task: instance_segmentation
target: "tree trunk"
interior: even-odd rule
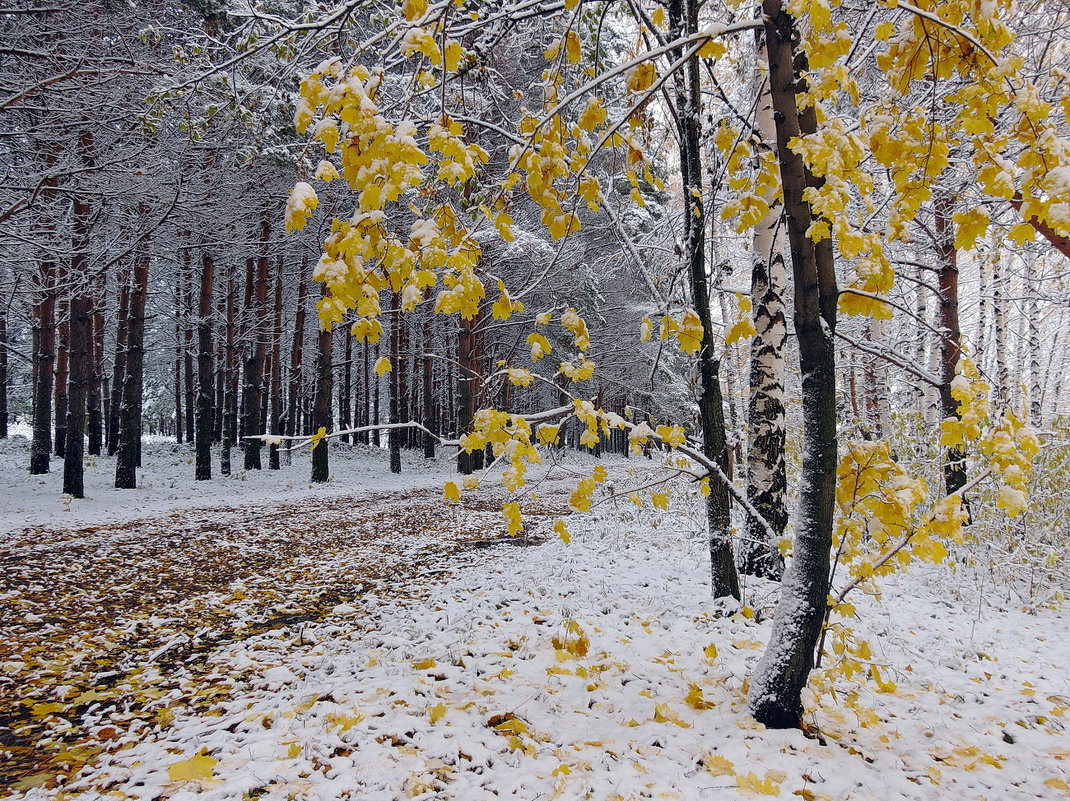
[[[58,342],[56,359],[54,397],[55,417],[55,435],[54,439],[55,455],[62,458],[65,456],[68,397],[68,386],[70,331],[70,318],[71,312],[69,294],[65,294],[59,304]],[[60,269],[59,286],[66,286],[71,281],[69,269]]]
[[[6,439],[8,435],[8,382],[9,378],[8,369],[8,330],[7,326],[8,306],[6,302],[0,309],[0,439]]]
[[[352,427],[352,390],[353,372],[352,368],[353,338],[348,326],[342,326],[341,332],[344,342],[344,361],[338,395],[339,413],[339,428],[345,430]],[[340,438],[342,442],[350,443],[351,439],[350,434],[343,434]]]
[[[803,464],[793,560],[785,575],[770,640],[752,678],[748,704],[755,719],[772,729],[797,726],[802,714],[801,693],[814,663],[814,655],[827,609],[837,458],[835,353],[834,346],[837,294],[832,245],[827,239],[815,244],[806,233],[813,219],[803,191],[821,185],[788,144],[794,138],[816,130],[816,112],[812,105],[800,112],[796,96],[805,92],[806,58],[800,47],[794,19],[781,5],[781,0],[763,0],[763,6],[779,159],[794,281],[794,325],[798,341],[802,380]]]
[[[315,432],[329,433],[332,427],[331,414],[333,365],[332,364],[332,333],[329,329],[321,328],[318,335],[317,343],[316,382],[312,426]],[[313,448],[311,482],[318,483],[328,482],[329,477],[329,440],[325,437]],[[322,289],[322,298],[327,296],[326,283]]]
[[[214,417],[213,402],[214,398],[213,369],[212,315],[214,274],[215,270],[214,260],[207,250],[202,250],[201,257],[202,267],[201,271],[198,310],[198,369],[195,442],[196,451],[195,480],[211,480],[211,450]]]
[[[223,416],[222,429],[221,460],[220,471],[222,475],[230,475],[232,469],[231,452],[234,441],[236,422],[236,388],[237,379],[235,361],[235,335],[237,295],[237,286],[233,268],[228,272],[226,290],[226,319],[224,337],[224,400],[221,412]]]
[[[941,384],[939,391],[941,414],[944,419],[959,417],[958,402],[952,395],[952,383],[956,376],[956,368],[962,354],[960,329],[958,288],[959,278],[957,250],[954,244],[954,226],[952,222],[952,197],[945,189],[937,189],[934,200],[934,231],[938,247],[939,271],[938,275],[939,301],[938,321],[941,332],[940,368]],[[949,447],[945,454],[944,474],[945,492],[952,495],[967,483],[965,450],[960,447]]]
[[[783,295],[786,284],[781,217],[782,206],[774,191],[764,198],[771,208],[755,230],[753,245],[751,291],[753,317],[756,333],[751,341],[748,409],[747,488],[748,500],[769,524],[774,538],[784,534],[788,516],[785,497],[787,489],[785,458],[784,351],[787,333]],[[783,576],[784,562],[776,543],[762,526],[748,515],[738,560],[741,572],[779,581]],[[756,118],[764,148],[775,149],[776,133],[772,103],[768,87],[768,61],[763,34],[758,34],[761,93]]]
[[[250,319],[250,333],[245,364],[243,394],[243,437],[254,437],[262,433],[261,424],[261,407],[263,368],[266,356],[268,336],[264,329],[267,297],[269,258],[267,250],[270,236],[270,218],[265,210],[261,220],[260,232],[261,240],[261,252],[256,262],[256,271],[254,289],[255,295],[251,308],[247,309]],[[244,466],[245,470],[262,469],[261,453],[262,443],[260,439],[244,439]]]
[[[53,388],[56,338],[56,291],[57,267],[51,248],[55,240],[55,226],[51,215],[55,202],[56,177],[47,176],[42,183],[42,213],[37,217],[36,238],[47,246],[38,265],[38,282],[33,293],[32,328],[32,352],[33,430],[30,453],[30,474],[48,474],[53,444],[52,431]],[[46,175],[51,171],[59,157],[60,144],[54,140],[44,145],[43,164]]]
[[[274,313],[271,348],[270,393],[270,410],[269,431],[274,435],[282,435],[282,406],[284,397],[281,382],[283,291],[283,262],[281,258],[277,262],[277,271],[274,292]],[[269,469],[276,470],[280,469],[280,446],[272,443],[269,447]]]
[[[126,365],[131,274],[128,263],[119,272],[117,281],[116,341],[106,428],[107,451],[109,456],[114,456],[118,448],[118,436],[120,409]]]
[[[144,351],[144,333],[149,267],[148,242],[144,241],[134,259],[129,304],[128,326],[124,376],[119,417],[119,423],[115,486],[121,489],[136,489],[136,471],[142,428],[142,400]],[[139,206],[142,220],[147,220],[149,210],[145,203]]]
[[[433,316],[429,311],[425,311],[423,325],[422,387],[424,426],[429,430],[423,433],[423,446],[425,458],[430,459],[435,458],[436,442],[433,434],[438,431],[435,419],[432,397],[433,362],[431,356],[433,349]]]
[[[90,273],[90,207],[88,197],[83,188],[79,186],[73,199],[71,276],[75,286],[70,303],[70,372],[68,389],[63,482],[63,492],[77,498],[84,498],[84,457],[87,398],[92,368],[90,361],[92,354],[91,304],[90,299],[92,280]],[[78,150],[81,163],[87,167],[93,167],[92,134],[86,130],[79,133]]]
[[[103,400],[102,391],[105,381],[104,348],[105,340],[105,327],[104,310],[106,299],[107,273],[102,269],[96,269],[90,281],[90,323],[91,327],[90,348],[90,372],[87,401],[87,414],[88,454],[98,456],[102,454],[104,435]]]
[[[39,263],[38,284],[34,293],[32,344],[33,372],[33,433],[30,455],[30,473],[34,475],[47,474],[52,450],[52,412],[53,366],[55,358],[56,325],[55,314],[55,290],[56,266],[50,254],[46,254]],[[50,239],[51,225],[46,216],[42,214],[40,226],[45,238]]]
[[[391,356],[394,362],[393,369],[390,373],[389,412],[389,423],[394,424],[400,423],[400,412],[401,374],[404,368],[404,361],[400,355],[401,327],[400,297],[398,293],[391,293],[391,308],[392,312],[390,342]],[[401,473],[401,450],[402,432],[398,429],[391,429],[388,436],[390,472],[396,474]]]
[[[299,424],[303,352],[307,311],[308,272],[309,262],[307,252],[302,255],[302,263],[299,278],[294,330],[291,351],[288,400],[286,416],[286,435],[294,436],[300,433]]]
[[[680,138],[680,163],[683,186],[685,243],[684,249],[693,304],[704,329],[699,354],[699,405],[704,455],[719,466],[726,477],[729,469],[723,406],[719,376],[720,366],[715,351],[705,259],[705,218],[702,196],[701,87],[698,58],[690,58],[683,73],[676,78],[676,106]],[[706,501],[713,598],[739,597],[738,578],[731,549],[730,498],[728,488],[718,476],[710,476],[710,493]],[[669,0],[670,39],[697,32],[698,0]],[[672,57],[679,58],[678,49]]]
[[[180,295],[180,319],[182,330],[182,347],[186,418],[185,423],[185,437],[187,442],[193,444],[196,439],[196,419],[195,410],[197,403],[197,390],[193,365],[194,347],[194,329],[191,319],[193,304],[192,300],[193,292],[193,276],[191,264],[191,250],[187,245],[183,250],[183,274]]]

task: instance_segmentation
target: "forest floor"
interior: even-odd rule
[[[1070,617],[1065,610],[1020,608],[999,592],[983,592],[972,577],[931,567],[886,580],[882,600],[859,596],[855,636],[869,641],[883,680],[838,679],[831,693],[808,692],[807,731],[766,731],[746,714],[747,677],[768,637],[774,584],[750,581],[746,609],[732,615],[714,614],[707,593],[708,560],[687,493],[677,493],[668,512],[609,502],[568,520],[571,543],[549,530],[572,488],[567,471],[540,483],[524,505],[528,539],[506,540],[496,489],[465,492],[459,505],[442,502],[448,464],[409,457],[400,477],[385,472],[385,453],[359,448],[332,451],[332,483],[308,486],[306,452],[285,469],[193,482],[188,450],[150,443],[141,490],[111,491],[108,458],[90,466],[87,500],[63,502],[56,473],[32,481],[24,472],[25,450],[13,442],[0,450],[0,796],[30,799],[399,799],[586,798],[1021,799],[1070,797]],[[649,483],[652,463],[610,462],[615,485]]]

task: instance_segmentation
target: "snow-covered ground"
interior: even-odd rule
[[[24,431],[8,440],[0,440],[0,536],[21,528],[90,525],[103,521],[114,522],[181,510],[263,503],[307,497],[331,497],[358,489],[409,489],[430,484],[435,478],[425,470],[423,458],[405,451],[405,469],[398,477],[387,472],[388,452],[366,446],[333,444],[330,482],[312,485],[310,453],[308,447],[290,452],[289,465],[284,453],[281,470],[267,470],[267,448],[262,451],[263,470],[245,472],[240,449],[232,450],[232,475],[220,476],[218,448],[213,453],[213,478],[208,481],[194,481],[194,454],[189,444],[178,445],[172,439],[148,438],[143,446],[144,469],[138,471],[138,489],[115,490],[115,459],[111,457],[87,457],[85,472],[85,499],[72,499],[62,493],[63,460],[53,457],[49,475],[33,476],[28,475],[29,453]]]
[[[252,799],[725,799],[756,797],[839,799],[1061,799],[1070,796],[1070,646],[1067,611],[994,609],[969,587],[936,567],[885,580],[882,602],[858,596],[855,636],[870,643],[883,683],[860,677],[835,683],[836,693],[808,694],[808,731],[766,731],[746,714],[747,678],[768,636],[770,623],[749,611],[722,618],[709,611],[705,546],[690,517],[674,506],[668,513],[606,503],[592,515],[570,517],[571,543],[549,532],[552,516],[529,524],[550,537],[542,546],[468,551],[445,580],[405,599],[340,603],[321,619],[232,640],[213,651],[204,667],[147,701],[153,722],[122,730],[110,724],[106,706],[89,704],[82,714],[107,749],[64,790],[23,787],[21,798]],[[189,486],[177,473],[193,470],[176,451],[174,462],[160,465],[141,499],[141,509],[179,509],[186,505],[260,503],[270,513],[272,492],[315,502],[302,471],[224,480],[231,494]],[[354,478],[338,491],[363,492],[360,481],[384,489],[383,461],[376,456],[339,460],[340,473]],[[405,480],[439,484],[447,474],[443,465],[401,475]],[[751,607],[768,607],[772,586],[751,583]],[[635,464],[613,466],[618,489]],[[363,542],[350,570],[360,572],[369,544]],[[442,531],[464,521],[443,512]],[[344,548],[323,556],[344,565]]]

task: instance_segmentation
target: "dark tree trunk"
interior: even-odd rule
[[[436,441],[433,435],[439,430],[436,424],[432,397],[433,375],[433,362],[431,356],[433,349],[433,318],[430,312],[425,311],[423,325],[423,331],[422,380],[423,415],[424,425],[429,431],[423,433],[423,446],[425,458],[431,459],[435,457]]]
[[[118,448],[118,437],[120,410],[126,366],[131,275],[130,266],[126,264],[119,272],[117,283],[116,340],[107,422],[106,435],[108,455],[114,456]]]
[[[217,322],[217,328],[215,332],[216,349],[215,358],[215,374],[214,378],[215,392],[213,426],[213,442],[222,443],[223,420],[225,413],[225,392],[226,382],[225,359],[225,349],[226,337],[225,332],[227,288],[223,286],[221,292],[216,294],[216,301],[215,318]]]
[[[690,58],[684,74],[677,76],[676,106],[680,138],[680,156],[683,185],[685,240],[684,252],[688,262],[688,272],[693,304],[703,326],[703,336],[699,353],[700,394],[699,403],[704,455],[719,466],[726,477],[729,469],[724,418],[724,409],[719,378],[720,365],[715,353],[705,258],[705,216],[702,197],[701,92],[698,58]],[[710,476],[710,494],[706,500],[713,597],[739,597],[738,578],[731,549],[730,497],[728,487],[716,476]],[[697,32],[698,0],[671,0],[668,6],[672,37]]]
[[[400,423],[400,413],[401,373],[403,369],[403,361],[400,357],[401,327],[400,299],[398,293],[391,293],[391,338],[390,342],[391,356],[394,362],[393,369],[390,373],[389,412],[389,423],[394,424]],[[396,474],[401,473],[401,450],[402,432],[398,429],[391,429],[388,436],[390,472]]]
[[[69,297],[64,296],[59,305],[58,339],[55,372],[54,403],[55,411],[55,435],[54,439],[55,455],[62,458],[65,456],[68,396],[69,351],[70,337],[70,317],[71,313]],[[70,282],[69,270],[61,269],[59,284],[64,285]]]
[[[183,275],[181,281],[179,320],[182,328],[182,349],[185,407],[186,414],[185,423],[185,437],[187,442],[193,444],[196,438],[196,418],[197,390],[194,371],[194,329],[191,319],[193,304],[193,276],[191,264],[191,249],[187,246],[183,248]]]
[[[224,400],[221,412],[223,416],[222,431],[221,460],[220,471],[222,475],[230,475],[232,467],[231,460],[231,452],[234,441],[236,422],[236,384],[237,380],[235,361],[235,333],[237,297],[237,286],[232,268],[227,276],[226,299],[226,312],[224,358]]]
[[[260,229],[261,253],[257,260],[254,289],[255,295],[252,307],[247,310],[250,321],[250,334],[244,372],[243,403],[243,437],[254,437],[262,433],[261,418],[262,380],[269,336],[265,330],[269,261],[267,249],[270,236],[270,219],[266,211],[262,216]],[[246,438],[244,442],[244,466],[245,470],[262,469],[261,452],[262,440]]]
[[[30,456],[30,473],[36,475],[48,473],[52,446],[52,399],[56,331],[55,318],[55,262],[47,254],[39,263],[39,282],[34,294],[32,343],[33,373],[33,434]],[[49,225],[42,216],[42,231],[48,232]]]
[[[331,413],[333,368],[332,359],[332,348],[333,336],[331,331],[321,328],[317,338],[316,379],[312,426],[314,432],[330,433],[332,426]],[[313,448],[311,482],[322,483],[329,480],[329,439],[324,438]],[[327,296],[326,284],[323,284],[323,297]]]
[[[8,402],[8,383],[9,379],[8,368],[8,330],[7,325],[8,307],[5,303],[0,309],[0,439],[6,439],[8,435],[8,417],[9,413]]]
[[[73,200],[71,273],[75,288],[70,301],[70,371],[67,404],[63,484],[63,492],[77,498],[84,498],[84,458],[87,397],[91,376],[92,337],[90,296],[92,283],[90,272],[90,204],[87,196],[80,186]],[[87,167],[93,167],[93,139],[89,131],[82,131],[78,139],[78,151],[82,164]]]
[[[176,349],[173,372],[173,388],[175,411],[175,437],[178,444],[183,444],[185,433],[185,414],[183,408],[182,377],[182,359],[179,345]],[[181,340],[180,323],[176,320],[175,330],[176,342]]]
[[[374,383],[371,425],[377,425],[380,423],[380,407],[381,379],[377,374]],[[374,428],[371,433],[372,437],[372,444],[377,448],[381,446],[381,437],[379,428]],[[382,350],[381,346],[378,342],[376,345],[376,352],[377,360]]]
[[[343,431],[352,427],[352,394],[353,372],[352,368],[353,348],[353,337],[348,327],[343,326],[341,332],[344,342],[344,363],[342,367],[342,376],[338,393],[339,415],[339,428]],[[340,438],[342,442],[350,443],[351,439],[350,434],[342,434]]]
[[[801,693],[811,670],[827,607],[837,459],[835,354],[834,347],[837,292],[831,240],[815,244],[806,233],[814,218],[803,196],[807,187],[819,187],[819,181],[806,169],[801,157],[788,146],[791,139],[816,130],[816,112],[812,106],[800,112],[796,97],[806,91],[805,74],[807,66],[793,17],[782,8],[781,0],[764,0],[763,5],[780,168],[794,279],[794,326],[798,341],[802,379],[803,457],[801,488],[792,563],[785,576],[769,643],[752,678],[749,702],[754,719],[773,729],[798,726],[802,713]]]
[[[145,310],[146,306],[149,265],[148,245],[147,240],[140,245],[141,250],[135,255],[129,299],[128,331],[126,341],[126,363],[120,407],[115,486],[121,489],[136,489],[136,474],[142,429],[142,412]],[[148,208],[143,203],[139,208],[143,221],[148,215]]]
[[[104,435],[103,401],[102,392],[105,383],[104,347],[105,331],[104,309],[106,296],[107,274],[103,269],[97,269],[91,280],[90,295],[91,310],[90,373],[87,401],[87,414],[88,454],[98,456],[102,454]]]
[[[53,444],[52,431],[53,388],[56,338],[56,279],[57,265],[48,246],[54,243],[55,229],[51,213],[55,198],[56,178],[47,176],[42,187],[43,211],[37,219],[37,234],[39,241],[47,245],[39,264],[38,281],[33,297],[32,347],[33,431],[30,454],[30,474],[48,474]],[[54,141],[44,148],[44,166],[47,174],[55,164],[59,155],[59,144]]]
[[[291,346],[289,385],[285,432],[288,436],[295,436],[301,433],[300,422],[300,404],[302,383],[303,351],[307,313],[307,295],[309,262],[307,252],[302,255],[301,271],[298,280],[298,289],[293,338]]]
[[[201,252],[202,268],[201,272],[198,311],[198,380],[197,385],[195,442],[196,450],[195,480],[207,480],[211,479],[211,452],[213,420],[213,344],[212,340],[213,322],[212,318],[214,274],[215,270],[214,260],[207,250]]]
[[[274,314],[271,349],[270,392],[270,433],[277,435],[282,434],[283,396],[281,367],[282,351],[283,276],[283,263],[280,258],[277,263],[277,271],[274,292]],[[269,469],[276,470],[280,469],[280,446],[272,443],[269,447]]]

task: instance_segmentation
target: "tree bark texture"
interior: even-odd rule
[[[794,20],[777,0],[764,0],[763,7],[779,158],[794,282],[794,324],[799,346],[802,383],[803,463],[793,560],[784,578],[769,643],[752,678],[749,703],[754,718],[768,727],[779,728],[798,726],[802,713],[801,693],[814,663],[814,655],[827,609],[837,458],[835,349],[834,344],[837,292],[831,241],[815,244],[806,233],[814,218],[803,194],[807,187],[820,185],[788,143],[791,139],[816,130],[816,113],[812,107],[800,112],[796,96],[805,91],[806,66]]]
[[[680,165],[683,182],[684,252],[693,304],[703,326],[703,332],[699,356],[699,403],[704,455],[719,466],[726,477],[729,470],[723,403],[719,378],[719,363],[715,354],[708,282],[705,259],[705,213],[702,197],[701,86],[698,58],[690,58],[683,74],[676,77],[676,108],[680,138]],[[731,548],[730,498],[728,488],[718,476],[710,476],[710,495],[706,500],[713,597],[739,597],[738,577]],[[698,0],[669,0],[668,11],[671,38],[698,31]]]
[[[771,534],[749,515],[737,558],[742,573],[780,581],[785,563],[776,543],[770,538],[784,535],[788,516],[786,504],[787,482],[785,460],[784,352],[787,334],[783,295],[786,284],[781,216],[782,204],[772,191],[765,199],[770,210],[756,228],[753,243],[751,286],[752,313],[756,332],[751,341],[750,355],[746,474],[748,499],[769,525]],[[776,132],[771,98],[768,87],[768,61],[763,34],[758,33],[758,59],[761,89],[756,118],[763,146],[772,151],[776,145]]]
[[[195,446],[196,450],[195,480],[209,480],[211,476],[211,446],[213,438],[214,404],[212,318],[215,265],[213,258],[207,250],[202,250],[197,326],[198,332],[198,350],[197,359],[198,373],[196,407]]]
[[[321,328],[317,338],[316,380],[312,425],[313,429],[317,433],[322,429],[328,434],[332,427],[331,413],[332,395],[332,376],[333,372],[332,355],[333,334],[329,329]],[[311,480],[315,483],[322,483],[329,480],[329,438],[324,438],[312,450],[312,471]],[[327,291],[325,283],[322,290],[325,298]]]
[[[116,457],[115,488],[126,489],[136,488],[136,473],[142,424],[142,411],[145,315],[147,296],[149,264],[148,245],[147,241],[140,246],[142,250],[135,255],[131,278],[125,370],[119,416],[118,445]],[[142,220],[148,217],[148,207],[141,205]]]

